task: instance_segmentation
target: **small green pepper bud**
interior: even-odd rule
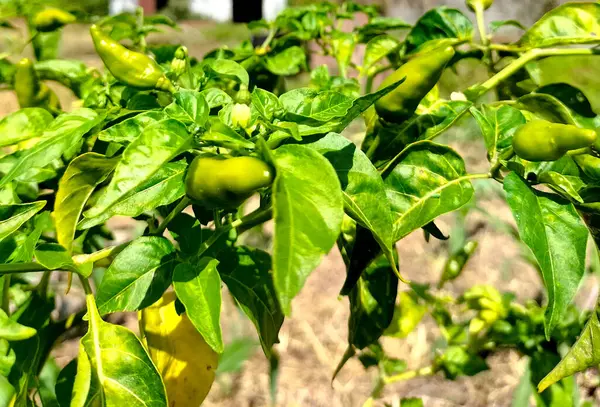
[[[251,120],[251,110],[249,106],[244,104],[236,103],[232,109],[231,118],[233,126],[235,127],[239,126],[245,129],[248,128]]]

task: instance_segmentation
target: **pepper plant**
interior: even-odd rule
[[[485,23],[484,12],[493,1],[468,0],[476,22],[459,10],[443,7],[431,9],[414,26],[395,18],[381,17],[375,7],[347,2],[340,6],[327,3],[287,9],[274,20],[253,22],[248,27],[266,38],[261,45],[246,41],[233,49],[222,47],[202,56],[191,56],[184,45],[148,45],[146,36],[174,23],[164,17],[123,14],[94,20],[89,33],[106,70],[91,69],[79,61],[43,58],[38,50],[34,62],[6,54],[0,64],[2,82],[16,92],[21,108],[0,120],[0,253],[1,261],[0,405],[87,406],[199,406],[209,392],[224,345],[220,325],[223,284],[256,328],[265,355],[276,371],[278,333],[285,316],[292,316],[293,300],[326,253],[339,249],[346,265],[347,278],[339,293],[349,298],[348,348],[336,371],[356,355],[366,368],[376,366],[380,377],[365,405],[378,403],[386,384],[439,372],[450,379],[487,370],[486,357],[498,349],[511,348],[530,358],[530,375],[524,389],[536,386],[537,405],[577,405],[571,375],[600,363],[598,311],[579,311],[571,304],[584,275],[588,234],[599,243],[600,142],[596,133],[599,107],[594,87],[573,73],[577,68],[594,65],[600,29],[600,3],[569,3],[550,11],[528,30],[515,21]],[[501,184],[517,225],[506,228],[528,248],[523,253],[536,267],[547,291],[544,302],[517,303],[512,295],[488,286],[475,286],[455,298],[443,289],[446,283],[457,278],[478,244],[464,235],[452,251],[439,282],[419,285],[404,278],[395,247],[405,236],[422,229],[426,238],[447,239],[434,220],[447,213],[474,209],[474,181]],[[440,327],[443,343],[432,364],[410,372],[403,361],[389,357],[379,340],[382,336],[405,337],[428,312]],[[451,146],[433,140],[470,116],[478,124],[489,162],[488,171],[468,174],[463,159]],[[63,26],[85,16],[17,3],[5,17],[26,16],[34,40],[43,34],[59,38]],[[489,79],[442,97],[437,83],[447,70],[475,57],[489,71]],[[78,356],[51,381],[45,373],[57,344],[83,330]],[[64,294],[55,283],[62,274],[75,279],[85,293],[85,308],[73,313],[55,312]],[[113,246],[106,222],[118,214],[146,223],[141,237]],[[244,233],[269,221],[274,221],[273,248],[268,252],[244,245]],[[332,57],[337,68],[333,75],[325,65],[311,70],[309,85],[289,90],[289,77],[308,70],[314,53]],[[47,79],[63,84],[79,99],[76,108],[63,111],[46,86]],[[110,313],[138,311],[141,336],[105,319]],[[525,31],[516,43],[492,43],[493,33],[508,25]],[[366,126],[365,138],[355,145],[341,133],[361,116]],[[368,23],[344,32],[343,21],[366,15]],[[355,58],[359,44],[365,44],[362,63]],[[572,346],[561,360],[563,346]]]

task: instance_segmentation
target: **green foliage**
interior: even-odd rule
[[[600,245],[600,144],[593,136],[599,124],[597,81],[578,74],[582,66],[597,66],[596,48],[578,46],[599,44],[600,7],[593,3],[567,3],[547,13],[514,44],[492,44],[482,18],[489,2],[471,2],[476,22],[458,10],[440,6],[429,11],[413,26],[399,19],[380,16],[374,6],[322,3],[285,9],[274,21],[252,21],[247,30],[267,36],[257,47],[248,40],[195,57],[177,44],[146,46],[145,36],[176,25],[168,17],[121,14],[96,21],[108,41],[128,43],[128,51],[115,43],[116,53],[99,52],[110,69],[91,69],[82,61],[56,59],[62,28],[38,34],[29,23],[35,74],[42,81],[54,81],[74,92],[81,106],[67,113],[28,106],[0,119],[0,405],[168,406],[161,367],[171,362],[152,360],[142,342],[128,329],[102,320],[107,313],[144,310],[173,288],[176,309],[205,340],[212,361],[221,353],[217,374],[238,372],[259,342],[270,364],[271,396],[275,395],[279,366],[279,331],[308,278],[334,246],[340,251],[348,274],[340,294],[349,298],[348,346],[335,374],[353,357],[378,374],[375,385],[364,406],[378,405],[386,384],[439,373],[450,380],[488,370],[487,358],[495,352],[511,348],[530,361],[514,397],[514,405],[525,405],[532,397],[539,406],[579,406],[574,374],[600,363],[598,310],[578,310],[572,303],[585,274],[587,236]],[[488,220],[522,242],[524,259],[537,268],[545,288],[544,299],[520,302],[491,286],[476,285],[455,296],[443,289],[460,278],[477,248],[477,239],[464,223],[471,210],[487,213],[477,203],[480,191],[494,184],[509,204],[517,226],[505,225],[491,212]],[[402,67],[414,54],[431,55],[443,46],[448,50],[450,70],[463,58],[478,58],[491,76],[444,99],[433,79],[424,89],[412,89],[419,71],[391,77],[379,91],[371,91],[375,78]],[[254,184],[240,196],[230,196],[240,184],[221,171],[217,190],[222,202],[208,208],[187,195],[184,180],[197,156],[221,159],[244,157],[275,174],[274,181]],[[396,244],[420,228],[449,250],[438,281],[411,283],[402,276]],[[567,134],[556,160],[531,162],[515,155],[522,139],[541,150],[540,139],[526,132],[531,122],[574,126],[587,136],[584,148]],[[409,370],[406,361],[387,355],[383,342],[405,339],[427,317],[440,329],[431,365]],[[478,128],[490,168],[472,174],[459,152],[437,138],[470,116]],[[228,344],[221,328],[222,286],[256,328],[258,341],[240,338]],[[55,297],[63,294],[51,282],[55,271],[77,276],[86,295],[86,308],[57,318]],[[59,372],[49,353],[71,332],[84,331],[78,357]],[[415,96],[409,114],[393,123],[377,115],[374,103],[385,104],[389,93]],[[132,240],[113,247],[107,221],[116,216],[132,217],[144,226]],[[266,252],[246,245],[240,235],[273,220],[273,247]],[[0,58],[0,82],[14,89],[16,55]],[[40,4],[10,1],[8,15],[31,20]],[[137,68],[126,73],[114,70],[134,62],[130,55],[152,66],[154,81],[146,82]],[[347,140],[344,130],[361,115],[368,127],[363,140]],[[435,224],[440,216],[461,211],[450,238]],[[339,21],[355,18],[356,12],[366,15],[366,24],[341,32]],[[288,78],[310,70],[305,87],[287,89]],[[315,49],[338,67],[309,67]],[[194,182],[209,185],[217,176],[209,170],[193,174]],[[491,22],[492,33],[506,25],[522,27],[517,21]],[[257,197],[255,210],[248,211],[243,202],[250,195]],[[495,101],[481,104],[480,97],[495,89]],[[423,406],[420,399],[403,399],[401,406]],[[181,394],[194,393],[189,382],[181,383]],[[362,62],[353,57],[357,49],[365,49]],[[182,340],[175,329],[167,344]]]

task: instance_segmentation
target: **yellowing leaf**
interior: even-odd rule
[[[164,294],[160,300],[151,306],[141,311],[141,325],[150,355],[161,375],[165,384],[170,407],[199,406],[207,395],[215,378],[215,372],[218,365],[218,355],[205,341],[185,314],[178,315],[175,308],[176,293],[172,291]]]

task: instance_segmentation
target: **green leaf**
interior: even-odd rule
[[[270,357],[272,345],[279,342],[278,333],[284,320],[284,316],[278,301],[271,273],[271,259],[268,253],[255,249],[237,246],[232,252],[227,251],[218,255],[219,261],[218,270],[222,280],[227,286],[231,294],[256,327],[262,347],[266,355]]]
[[[353,100],[350,107],[345,114],[316,127],[315,124],[299,124],[299,133],[302,137],[311,135],[324,134],[331,132],[335,132],[340,133],[356,118],[374,104],[377,100],[393,90],[406,80],[403,77],[403,79],[385,88],[380,89],[373,93],[367,94]]]
[[[251,95],[252,105],[258,112],[260,116],[267,120],[272,120],[276,113],[277,113],[283,108],[277,96],[272,93],[257,87],[253,91]]]
[[[529,63],[526,67],[529,74],[535,85],[542,87],[553,84],[567,84],[576,88],[583,93],[590,103],[595,114],[600,114],[600,67],[598,63],[600,60],[600,55],[584,55],[580,56],[574,55],[572,56],[556,56],[546,58]],[[539,88],[536,92],[543,92]]]
[[[598,35],[600,31],[600,4],[593,2],[582,2],[578,3],[570,3],[564,4],[548,12],[533,25],[522,37],[519,43],[523,48],[540,48],[559,45],[599,43],[600,39]]]
[[[395,30],[407,28],[411,28],[411,24],[408,23],[398,18],[392,17],[378,16],[369,20],[368,24],[361,25],[356,27],[355,30],[359,35],[362,40],[373,37],[377,35],[382,34],[390,30]]]
[[[234,61],[226,59],[216,59],[212,60],[209,60],[203,67],[209,78],[213,77],[230,78],[236,80],[245,85],[249,86],[249,76],[246,70],[241,65]]]
[[[345,116],[352,105],[352,99],[338,92],[329,91],[319,92],[309,88],[299,88],[282,94],[279,99],[286,112],[285,116],[286,120],[298,122],[314,123],[318,124],[325,123],[333,119]]]
[[[10,343],[14,351],[15,361],[10,372],[9,380],[15,388],[17,393],[15,406],[25,406],[30,394],[30,387],[35,386],[39,372],[48,356],[54,343],[65,330],[58,324],[50,324],[51,313],[55,307],[54,297],[42,298],[37,291],[33,291],[27,300],[12,314],[11,318],[20,324],[35,329],[37,334],[28,339]]]
[[[94,205],[84,213],[87,218],[99,216],[116,204],[128,194],[145,182],[165,164],[189,147],[191,137],[181,122],[172,119],[168,119],[147,127],[140,136],[130,143],[123,153],[121,160],[117,165],[110,183]]]
[[[400,292],[398,302],[393,313],[393,318],[391,322],[384,332],[385,336],[397,338],[405,338],[416,328],[427,311],[427,307],[423,305],[419,304],[418,300],[415,295],[408,292]]]
[[[148,111],[122,121],[98,133],[98,139],[103,141],[123,144],[132,142],[134,140],[143,132],[146,127],[153,125],[162,120],[166,120],[169,116],[165,113],[160,111]]]
[[[209,88],[200,92],[204,97],[208,105],[209,109],[211,109],[225,105],[233,102],[233,99],[224,91],[218,88]]]
[[[58,82],[72,90],[77,97],[84,100],[89,92],[86,86],[97,78],[92,75],[91,71],[85,63],[77,60],[55,59],[50,59],[35,62],[35,69],[37,74],[41,80],[49,80]]]
[[[380,257],[368,266],[362,274],[357,284],[350,293],[349,343],[359,349],[363,349],[378,340],[389,326],[393,319],[396,298],[398,287],[398,280],[392,271],[390,264],[384,257]]]
[[[499,30],[504,27],[514,27],[525,31],[528,29],[522,23],[517,20],[502,20],[500,21],[494,21],[489,24],[490,32],[491,33],[495,33]]]
[[[424,405],[423,400],[420,398],[405,398],[400,401],[400,407],[423,407]]]
[[[220,323],[221,299],[221,280],[217,271],[218,260],[207,257],[203,257],[193,264],[183,263],[176,266],[173,275],[173,285],[178,298],[185,307],[188,317],[210,347],[217,353],[223,353],[224,348]]]
[[[279,76],[289,76],[298,74],[306,65],[306,56],[304,50],[298,46],[291,46],[276,54],[266,56],[264,60],[265,68],[272,73]]]
[[[46,109],[32,107],[34,108],[24,108],[6,116],[0,120],[0,147],[9,146],[41,135],[53,119],[52,116]]]
[[[488,158],[492,164],[496,164],[500,158],[499,156],[508,149],[512,147],[512,137],[519,126],[525,124],[526,120],[523,114],[517,109],[511,106],[505,105],[498,107],[483,105],[479,109],[472,107],[470,111],[480,128],[483,136],[488,154]]]
[[[524,180],[515,173],[511,173],[505,177],[504,188],[507,194],[507,199],[516,221],[521,239],[532,251],[539,264],[548,296],[548,304],[545,314],[545,327],[546,337],[549,338],[552,331],[564,315],[576,292],[584,272],[586,247],[588,231],[572,204],[555,196],[532,189]]]
[[[542,392],[553,384],[565,378],[592,367],[597,366],[600,362],[600,323],[598,315],[599,309],[598,305],[592,313],[581,334],[573,346],[556,367],[538,384],[538,391]]]
[[[438,366],[441,371],[443,371],[447,379],[453,380],[460,376],[473,376],[489,368],[485,360],[481,358],[478,354],[469,352],[468,350],[456,345],[454,345],[447,348],[444,353],[436,357],[435,365]]]
[[[246,338],[239,338],[226,345],[223,352],[220,356],[217,371],[216,369],[216,374],[235,373],[240,372],[245,362],[250,359],[256,350],[258,345],[254,339]]]
[[[397,155],[409,144],[418,140],[430,140],[440,135],[457,122],[469,109],[473,103],[462,101],[449,101],[440,99],[436,101],[430,106],[426,107],[421,104],[419,113],[399,126],[391,125],[383,126],[378,132],[375,139],[365,139],[362,148],[378,167],[384,164],[391,158]]]
[[[157,236],[143,236],[134,240],[122,251],[118,254],[104,274],[97,293],[98,311],[102,314],[115,312],[136,311],[151,305],[159,299],[171,283],[171,278],[175,264],[174,247],[166,238]]]
[[[529,401],[532,395],[531,371],[531,367],[530,360],[527,360],[527,362],[518,384],[513,393],[512,402],[511,407],[529,407]]]
[[[386,194],[386,188],[382,178],[367,156],[351,142],[339,134],[329,133],[329,134],[315,142],[306,145],[314,149],[325,156],[330,162],[336,171],[342,187],[345,211],[348,215],[362,226],[370,230],[386,254],[391,258],[392,248],[392,215]]]
[[[92,110],[88,109],[79,109],[69,113],[65,113],[56,118],[44,133],[41,140],[33,147],[23,152],[18,161],[7,174],[0,179],[0,188],[31,168],[41,168],[60,158],[63,154],[76,148],[81,144],[83,136],[90,130],[97,125],[104,119],[104,115],[99,115]]]
[[[362,69],[365,73],[373,66],[392,52],[398,49],[401,44],[396,38],[388,35],[381,35],[371,39],[366,45]]]
[[[86,153],[72,160],[60,180],[56,194],[54,210],[58,243],[71,252],[76,226],[85,205],[95,188],[107,178],[117,164],[118,159],[109,159],[102,155],[94,153]]]
[[[320,262],[322,257],[331,250],[340,232],[343,215],[343,200],[340,183],[333,167],[324,157],[309,147],[297,145],[284,145],[273,152],[275,166],[277,173],[272,192],[275,227],[275,237],[273,253],[273,274],[278,297],[285,314],[291,313],[291,300],[299,292],[308,276]]]
[[[187,168],[187,164],[185,160],[165,164],[146,181],[137,187],[100,215],[96,217],[82,219],[78,225],[78,229],[87,229],[97,225],[103,223],[113,216],[119,215],[123,216],[136,217],[145,212],[150,211],[160,206],[167,205],[177,200],[185,195],[184,175]]]
[[[160,375],[140,341],[134,333],[122,326],[110,324],[102,320],[95,305],[93,295],[88,295],[86,301],[88,309],[89,321],[88,333],[81,338],[81,348],[78,360],[78,370],[74,388],[74,395],[71,407],[77,407],[99,404],[103,406],[158,407],[167,407],[166,391]]]
[[[539,174],[538,181],[546,185],[568,199],[575,202],[583,204],[584,202],[578,191],[584,187],[585,183],[577,176],[564,175],[554,171],[547,171]]]
[[[444,40],[449,39],[459,41],[468,41],[473,37],[474,31],[472,21],[459,10],[442,6],[433,9],[424,14],[417,22],[406,37],[407,51],[411,52],[429,41],[436,40]]]
[[[38,246],[34,252],[37,262],[47,269],[50,270],[64,270],[77,273],[84,277],[88,277],[92,271],[92,263],[87,266],[79,266],[75,264],[69,252],[62,245],[51,243],[45,243]]]
[[[9,316],[2,310],[0,310],[0,339],[4,339],[10,341],[18,341],[28,339],[32,337],[37,333],[36,329],[25,326],[9,318]]]
[[[410,145],[395,159],[387,167],[383,175],[385,183],[388,188],[388,198],[390,202],[394,219],[394,241],[398,241],[413,231],[426,225],[442,214],[455,210],[467,203],[472,198],[474,191],[470,181],[470,177],[466,173],[463,159],[453,150],[446,146],[427,141],[420,141]]]
[[[537,117],[543,120],[554,122],[574,125],[591,128],[595,128],[596,124],[593,119],[580,116],[570,109],[554,96],[547,94],[528,94],[518,99],[516,106],[523,110],[533,113]]]
[[[66,365],[60,372],[56,382],[55,389],[56,396],[60,407],[69,407],[71,403],[71,399],[73,392],[74,383],[77,370],[77,359],[74,359]]]
[[[208,119],[210,109],[205,99],[203,94],[197,91],[184,89],[181,89],[174,94],[174,101],[163,110],[172,118],[178,120],[187,125],[194,125],[201,126],[205,124]]]
[[[0,242],[10,235],[15,231],[19,229],[24,223],[38,212],[46,205],[46,201],[39,201],[35,202],[23,204],[4,205],[0,205]]]

